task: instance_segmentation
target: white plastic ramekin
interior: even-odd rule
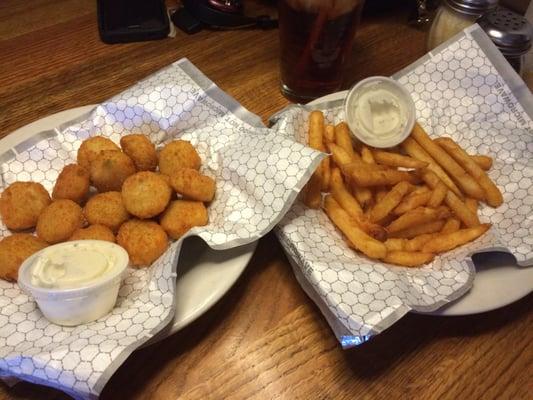
[[[19,270],[18,284],[24,292],[33,297],[44,316],[52,323],[65,326],[75,326],[91,322],[105,315],[111,311],[116,303],[123,275],[129,263],[129,258],[127,253],[122,247],[110,242],[95,240],[86,240],[78,242],[92,242],[106,251],[111,251],[115,254],[117,267],[110,274],[81,287],[66,289],[58,289],[44,288],[33,285],[31,281],[31,272],[36,260],[42,252],[54,248],[59,248],[66,245],[70,246],[77,241],[61,243],[44,249],[34,254],[24,261]]]

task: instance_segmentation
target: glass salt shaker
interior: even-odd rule
[[[524,59],[532,44],[533,28],[526,18],[521,15],[507,9],[501,8],[488,13],[481,18],[478,23],[491,39],[496,46],[517,72],[518,74],[522,75],[522,68],[524,64]]]
[[[428,35],[427,48],[428,51],[433,49],[467,27],[474,24],[482,15],[494,9],[498,4],[498,0],[444,0],[438,9]]]

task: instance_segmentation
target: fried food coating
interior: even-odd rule
[[[174,190],[186,198],[189,199],[198,201],[209,202],[213,199],[215,192],[215,181],[211,178],[200,173],[197,170],[189,168],[182,168],[175,172],[171,177],[171,185]]]
[[[132,134],[124,136],[120,139],[120,145],[124,153],[128,155],[133,161],[138,171],[153,171],[157,168],[158,162],[157,152],[156,151],[155,146],[146,135],[140,134]]]
[[[190,168],[198,170],[201,165],[201,159],[197,152],[190,142],[182,140],[175,140],[165,145],[159,154],[159,168],[161,173],[171,176],[180,168]]]
[[[123,203],[121,193],[114,191],[97,194],[89,199],[84,208],[83,212],[89,224],[96,225],[103,225],[109,228],[114,232],[116,232],[122,224],[130,218],[130,216]]]
[[[0,215],[4,224],[10,229],[15,230],[19,230],[33,228],[37,223],[38,218],[41,213],[51,202],[50,196],[46,189],[39,183],[31,182],[14,182],[3,191],[0,197]]]
[[[176,200],[171,203],[161,217],[160,222],[163,228],[171,238],[178,239],[195,226],[205,226],[208,222],[208,216],[206,207],[202,202],[183,200]]]
[[[80,204],[86,199],[89,192],[90,182],[89,172],[85,169],[76,164],[69,164],[63,168],[57,179],[53,190],[52,197],[54,199],[69,199],[79,204]]]
[[[2,239],[0,242],[0,278],[9,281],[17,281],[18,277],[18,270],[25,259],[40,250],[48,246],[46,242],[33,235],[25,233],[16,233]]]
[[[143,219],[154,217],[164,211],[170,200],[172,191],[170,187],[160,175],[154,172],[146,171],[142,171],[128,177],[124,182],[122,189],[122,200],[128,212],[137,217]]]
[[[42,212],[38,219],[36,230],[38,237],[51,244],[62,242],[70,238],[75,231],[83,226],[85,220],[83,216],[82,209],[79,205],[71,200],[65,199],[60,199],[54,201],[47,207]]]
[[[92,162],[98,155],[101,151],[106,150],[121,150],[114,142],[107,138],[100,136],[96,136],[91,138],[84,140],[78,150],[77,157],[77,164],[88,171]]]
[[[77,229],[69,239],[69,241],[80,240],[100,240],[112,242],[114,243],[116,240],[115,236],[111,230],[106,226],[96,224],[98,225],[91,225],[86,228],[81,228]]]
[[[153,221],[133,219],[124,223],[120,228],[117,237],[117,243],[121,246],[128,252],[130,259],[130,263],[134,266],[148,266],[162,255],[166,250],[168,246],[168,236],[159,224]]]
[[[121,151],[113,150],[103,150],[93,161],[90,166],[90,175],[91,183],[97,188],[99,192],[116,191],[120,191],[123,183],[126,178],[136,172],[135,166],[131,158]]]

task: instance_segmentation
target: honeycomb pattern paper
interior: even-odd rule
[[[483,205],[480,211],[480,220],[493,223],[491,230],[474,242],[439,256],[429,265],[422,268],[406,268],[388,265],[357,254],[347,247],[340,234],[321,210],[308,210],[297,202],[279,225],[277,232],[293,264],[296,275],[302,286],[320,308],[343,346],[350,347],[362,343],[387,328],[409,311],[430,312],[466,293],[472,285],[475,272],[469,256],[476,251],[501,250],[511,252],[522,266],[533,263],[533,156],[533,101],[531,93],[478,26],[474,26],[394,76],[411,93],[416,105],[418,120],[431,136],[451,136],[471,154],[487,154],[495,159],[489,174],[504,194],[504,204],[496,209]],[[275,127],[281,134],[302,142],[306,140],[308,113],[313,109],[322,109],[330,123],[337,123],[344,118],[341,100],[309,106],[291,106],[274,117]]]
[[[214,249],[225,249],[256,241],[276,224],[289,208],[323,155],[265,128],[259,118],[246,110],[212,83],[187,60],[181,60],[149,77],[122,93],[98,106],[90,113],[53,130],[38,133],[11,148],[3,148],[0,141],[0,191],[16,180],[41,182],[50,192],[63,166],[76,160],[77,150],[82,140],[97,134],[109,137],[117,144],[121,136],[133,132],[145,132],[158,147],[176,138],[189,140],[197,149],[203,161],[203,172],[215,178],[217,184],[215,200],[209,206],[209,222],[207,226],[194,228],[188,234],[200,236]],[[151,338],[173,319],[176,266],[182,241],[172,243],[168,251],[147,269],[129,269],[120,291],[118,304],[110,314],[90,324],[70,328],[54,325],[44,318],[33,301],[15,284],[0,280],[0,376],[13,377],[56,387],[76,397],[85,398],[96,397],[112,374],[131,352]],[[10,234],[4,225],[0,225],[0,237]]]

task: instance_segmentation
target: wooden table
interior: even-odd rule
[[[271,233],[260,241],[257,251],[246,271],[229,293],[212,309],[187,328],[157,344],[134,353],[118,371],[103,391],[101,399],[251,399],[308,399],[401,398],[526,399],[532,388],[533,332],[532,296],[499,310],[476,316],[443,318],[411,314],[368,343],[348,351],[342,350],[321,314],[300,288],[275,236]],[[182,57],[187,57],[224,90],[265,120],[288,103],[279,90],[277,31],[250,30],[221,32],[202,32],[190,37],[178,31],[175,38],[160,41],[108,46],[99,41],[94,0],[37,0],[30,2],[2,0],[0,7],[0,136],[37,119],[65,109],[99,102],[119,92],[156,70]],[[406,24],[406,12],[399,10],[366,16],[358,34],[351,82],[370,75],[389,75],[423,55],[425,33]],[[12,388],[0,383],[0,399],[62,399],[68,397],[55,390],[22,382]],[[247,1],[250,13],[276,12],[270,1]]]

